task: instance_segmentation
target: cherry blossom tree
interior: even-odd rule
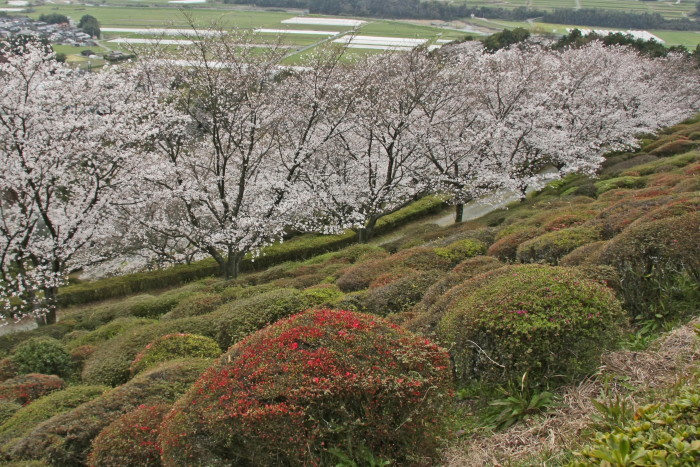
[[[352,99],[351,112],[343,130],[330,140],[302,179],[312,193],[317,215],[325,219],[328,224],[355,229],[361,242],[367,241],[372,235],[377,221],[383,216],[395,211],[429,191],[425,178],[421,176],[427,164],[422,154],[423,139],[428,136],[431,114],[429,108],[439,107],[446,96],[434,85],[441,66],[439,62],[430,58],[425,51],[419,50],[405,54],[385,54],[375,57],[368,57],[347,67],[351,92],[346,94]]]
[[[132,193],[133,204],[129,209],[133,224],[144,232],[143,241],[149,240],[146,234],[192,246],[201,254],[214,257],[224,277],[237,277],[242,257],[283,237],[289,228],[310,228],[313,223],[306,191],[297,189],[296,181],[311,159],[340,128],[347,111],[337,101],[343,102],[345,77],[338,69],[338,54],[315,58],[314,67],[291,69],[278,66],[285,49],[269,48],[262,53],[244,45],[254,39],[248,36],[217,35],[199,40],[176,60],[142,54],[143,69],[160,92],[153,93],[151,123],[160,129],[145,141],[146,161],[141,180]]]
[[[28,43],[19,54],[9,55],[0,66],[0,205],[0,309],[3,320],[33,314],[45,323],[54,322],[57,287],[64,281],[66,274],[100,258],[101,252],[88,248],[109,233],[105,221],[113,214],[112,203],[118,195],[121,181],[129,169],[134,139],[139,137],[137,120],[140,107],[133,81],[120,72],[111,69],[91,75],[77,73],[57,62],[44,48]]]
[[[561,175],[574,172],[593,174],[602,162],[604,152],[636,146],[639,135],[679,121],[698,110],[698,83],[685,71],[681,57],[656,60],[641,57],[634,51],[619,47],[606,47],[598,42],[582,48],[560,51],[537,47],[502,50],[492,54],[482,54],[479,48],[470,47],[459,53],[450,72],[464,77],[454,94],[456,108],[461,108],[461,117],[443,129],[437,129],[439,144],[426,148],[425,153],[430,161],[441,190],[451,193],[458,208],[456,219],[460,221],[460,204],[483,192],[501,188],[524,193],[529,186],[539,186],[545,178],[544,168],[554,168]]]

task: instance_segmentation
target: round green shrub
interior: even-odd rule
[[[356,265],[348,269],[336,282],[339,288],[344,292],[349,292],[361,290],[367,288],[374,279],[383,274],[396,269],[410,269],[418,271],[441,270],[449,270],[453,264],[451,260],[438,255],[435,249],[424,247],[417,247],[400,251],[386,258]]]
[[[428,288],[420,301],[410,310],[415,314],[405,320],[404,325],[407,329],[420,334],[432,337],[442,316],[442,307],[433,308],[436,304],[445,297],[449,290],[473,277],[503,267],[503,263],[490,256],[476,256],[460,263],[449,273],[443,276]]]
[[[240,285],[232,286],[224,288],[220,293],[223,301],[228,302],[236,300],[243,299],[257,295],[277,289],[276,285],[270,284],[261,284],[252,286]]]
[[[144,318],[157,318],[169,312],[183,300],[191,296],[194,292],[191,288],[184,287],[166,292],[147,301],[144,301],[131,307],[131,315]]]
[[[578,266],[592,264],[599,264],[599,256],[607,244],[608,240],[603,240],[585,244],[575,249],[560,259],[559,265],[566,266]]]
[[[700,213],[696,212],[674,217],[633,225],[610,241],[600,254],[600,262],[615,267],[621,276],[622,288],[621,292],[626,306],[634,316],[643,319],[653,319],[660,313],[667,314],[666,318],[673,318],[696,311],[698,296],[697,284],[700,280],[700,243],[697,239],[700,231]]]
[[[22,408],[22,405],[16,402],[8,400],[0,400],[0,429],[4,423],[13,415]]]
[[[21,438],[30,432],[40,423],[58,414],[71,410],[104,394],[109,388],[105,386],[72,386],[49,394],[22,408],[0,426],[0,444],[2,451],[7,452],[12,444],[10,440]]]
[[[179,302],[175,307],[161,318],[163,320],[169,320],[201,315],[212,312],[222,304],[224,300],[220,294],[208,293],[196,293]]]
[[[625,315],[612,290],[572,269],[535,265],[524,265],[505,268],[471,279],[481,284],[477,288],[464,287],[468,292],[461,294],[456,290],[448,309],[439,324],[439,332],[444,342],[453,343],[452,351],[458,379],[462,384],[478,380],[483,382],[501,384],[520,379],[527,371],[529,381],[539,385],[557,378],[557,383],[567,382],[596,368],[600,353],[615,343],[626,321]]]
[[[189,359],[191,360],[174,360],[137,375],[134,379],[102,395],[67,412],[56,415],[40,424],[12,444],[8,454],[12,459],[30,459],[50,461],[53,466],[82,466],[86,464],[92,441],[105,427],[125,413],[129,412],[142,404],[151,405],[173,402],[183,394],[211,363],[209,360]]]
[[[666,157],[671,156],[676,154],[680,154],[688,152],[698,147],[699,143],[696,141],[685,139],[677,139],[677,140],[669,142],[661,146],[656,148],[650,152],[653,155],[660,157]]]
[[[445,247],[437,248],[435,250],[438,256],[445,258],[455,264],[468,258],[469,258],[486,253],[487,248],[486,244],[476,239],[466,238],[452,243]]]
[[[487,252],[488,255],[493,256],[504,262],[510,262],[516,260],[517,249],[519,245],[529,240],[538,236],[542,233],[541,229],[534,227],[530,227],[523,230],[512,233],[500,238],[490,246]]]
[[[216,366],[209,369],[186,395],[178,401],[161,426],[162,461],[165,466],[187,465],[193,458],[202,465],[333,465],[338,461],[332,452],[340,449],[354,462],[363,463],[362,453],[368,451],[381,459],[391,459],[396,465],[431,464],[437,461],[437,450],[450,404],[450,365],[448,355],[437,346],[377,317],[345,311],[311,310],[291,317],[264,329],[232,347]]]
[[[278,289],[243,300],[235,301],[224,305],[215,312],[217,319],[214,325],[217,331],[216,339],[220,347],[225,349],[244,338],[248,335],[280,319],[302,311],[308,308],[310,304],[303,292],[295,289]]]
[[[11,358],[19,373],[30,373],[53,374],[61,376],[69,376],[73,371],[73,367],[71,357],[64,345],[59,341],[55,339],[46,337],[39,337],[30,339],[18,345],[14,350]]]
[[[334,284],[325,283],[317,285],[304,289],[302,292],[304,300],[309,306],[318,307],[329,307],[344,295],[342,291]]]
[[[103,467],[158,467],[162,465],[160,461],[160,447],[158,442],[159,426],[165,416],[171,408],[171,404],[159,404],[157,405],[141,405],[132,411],[124,414],[102,430],[93,442],[93,448],[88,459],[88,464]]]
[[[7,400],[26,405],[52,392],[62,389],[65,385],[63,380],[59,377],[55,375],[48,375],[31,373],[12,378],[0,383],[0,400]]]
[[[217,357],[221,354],[221,350],[216,341],[208,337],[191,334],[179,333],[163,336],[148,344],[145,349],[136,356],[131,364],[130,369],[131,374],[134,375],[165,361],[181,358],[200,358],[204,359]]]
[[[518,247],[516,251],[516,257],[517,261],[527,263],[545,263],[556,265],[562,257],[579,247],[600,240],[600,234],[598,230],[590,227],[574,227],[570,228],[549,232],[522,243]]]
[[[426,272],[414,272],[386,285],[374,288],[366,291],[361,302],[362,306],[361,311],[382,316],[405,311],[421,300],[427,289],[441,277],[443,273],[439,271],[428,271]]]
[[[80,335],[73,339],[68,343],[67,348],[72,349],[87,345],[98,345],[123,333],[128,330],[141,327],[156,322],[151,319],[132,317],[122,317],[101,326],[92,331]]]
[[[155,298],[152,295],[142,294],[120,300],[117,302],[94,306],[77,312],[71,313],[69,316],[77,321],[76,329],[81,330],[94,330],[101,326],[114,321],[119,318],[132,316],[132,309],[140,304],[149,302]]]
[[[131,363],[138,353],[143,350],[146,345],[164,335],[176,333],[188,333],[214,337],[216,330],[214,319],[211,315],[202,315],[202,316],[165,321],[130,329],[118,336],[104,343],[86,360],[81,374],[83,382],[90,384],[103,384],[111,386],[116,386],[124,383],[129,380]]]

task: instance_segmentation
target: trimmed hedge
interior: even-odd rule
[[[461,294],[457,292],[439,324],[439,332],[443,340],[453,344],[452,350],[458,381],[463,384],[478,380],[490,384],[504,384],[521,378],[527,372],[529,381],[536,386],[549,382],[566,383],[596,368],[600,354],[617,340],[627,319],[612,290],[572,269],[537,265],[508,266],[472,279],[478,286]]]
[[[14,443],[9,453],[12,459],[27,459],[44,460],[57,467],[83,467],[86,463],[92,440],[111,422],[142,404],[153,405],[161,403],[171,403],[182,395],[210,364],[208,360],[191,359],[171,361],[137,376],[133,380],[67,412],[55,416],[36,427]]]
[[[169,320],[201,315],[209,313],[213,311],[221,305],[224,301],[223,297],[219,294],[213,293],[196,293],[183,299],[160,319]]]
[[[600,240],[600,232],[594,228],[588,227],[574,227],[556,231],[552,231],[524,242],[519,245],[516,251],[516,257],[517,261],[525,263],[545,263],[556,265],[562,257],[579,247]]]
[[[425,247],[416,247],[410,249],[402,250],[386,258],[356,265],[347,269],[344,274],[335,282],[343,292],[357,291],[366,288],[381,275],[394,270],[410,270],[421,271],[440,270],[447,271],[454,265],[452,260],[438,254],[436,249]]]
[[[111,386],[116,386],[124,383],[130,379],[130,365],[138,353],[143,350],[146,345],[164,335],[176,333],[188,333],[214,337],[216,328],[211,316],[207,315],[202,316],[161,322],[129,330],[123,334],[102,344],[97,351],[90,356],[83,367],[82,378],[84,382],[92,384],[103,384]]]
[[[64,380],[55,375],[48,375],[31,373],[15,377],[7,380],[0,384],[0,400],[6,400],[26,405],[48,394],[61,389],[65,386]]]
[[[60,306],[65,306],[92,302],[186,283],[205,277],[217,275],[219,271],[218,266],[213,259],[207,259],[187,265],[178,265],[166,269],[132,274],[62,287],[59,291],[58,299]],[[241,272],[265,269],[271,266],[289,261],[302,260],[326,252],[340,249],[356,241],[356,235],[353,231],[338,235],[304,235],[266,247],[258,257],[247,256],[241,263]],[[446,204],[440,197],[428,196],[380,219],[375,228],[375,235],[382,234],[414,220],[440,211]]]
[[[65,389],[54,392],[22,408],[0,426],[0,444],[3,452],[8,452],[12,444],[12,440],[24,437],[40,423],[54,416],[71,410],[100,396],[110,389],[105,386],[70,386]]]
[[[312,305],[309,300],[309,296],[296,289],[278,289],[243,300],[235,301],[224,305],[215,312],[216,320],[213,326],[216,330],[216,339],[222,349],[226,349],[250,334],[278,320],[300,312]]]
[[[130,366],[130,373],[134,375],[159,364],[165,361],[172,360],[179,358],[200,358],[204,359],[217,357],[221,354],[221,350],[216,341],[208,337],[191,334],[178,333],[163,336],[148,344],[145,349],[136,356]]]
[[[499,239],[491,245],[487,251],[488,255],[493,256],[504,262],[511,262],[516,259],[517,251],[519,245],[542,234],[542,230],[537,227],[525,227],[524,229],[504,236]]]
[[[633,316],[643,319],[654,319],[660,314],[665,314],[664,318],[673,318],[696,311],[697,304],[700,299],[697,284],[700,280],[700,242],[697,237],[700,232],[700,213],[694,212],[677,217],[673,217],[637,224],[630,227],[609,242],[600,254],[600,262],[615,267],[621,276],[622,288],[621,292],[627,308],[632,312]]]
[[[382,316],[405,311],[421,300],[427,289],[434,283],[444,275],[439,271],[427,271],[425,272],[414,272],[385,285],[367,290],[363,295],[360,302],[360,311]]]
[[[165,416],[171,408],[171,404],[142,405],[123,415],[102,430],[93,443],[93,449],[88,459],[88,464],[103,467],[158,467],[162,465],[160,461],[160,447],[158,442],[159,426]]]
[[[448,354],[436,346],[374,316],[342,311],[316,310],[302,313],[268,327],[236,345],[213,366],[174,407],[161,426],[162,461],[165,466],[188,465],[194,458],[199,465],[335,465],[339,459],[332,452],[342,451],[354,462],[364,465],[368,451],[377,459],[392,460],[395,465],[428,465],[437,461],[439,441],[445,433],[445,419],[450,409],[450,366]]]
[[[59,341],[55,339],[46,337],[41,337],[37,338],[32,338],[18,345],[14,350],[11,358],[19,373],[30,373],[55,374],[63,377],[70,376],[73,372],[72,359],[65,346]]]
[[[72,349],[86,345],[94,345],[101,344],[131,329],[137,328],[157,322],[151,319],[132,317],[122,317],[103,325],[92,331],[87,331],[86,333],[78,335],[75,339],[70,340],[67,344],[68,349]]]

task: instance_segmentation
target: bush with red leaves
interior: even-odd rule
[[[170,404],[141,405],[134,410],[123,415],[102,430],[93,442],[93,449],[88,460],[88,465],[104,467],[121,467],[125,466],[138,467],[160,467],[160,447],[157,441],[160,425],[164,417],[171,408]]]
[[[64,388],[64,382],[60,377],[53,375],[33,374],[22,375],[6,380],[0,384],[0,400],[7,400],[26,405],[35,400],[54,391]]]
[[[339,452],[359,463],[370,453],[376,459],[392,460],[396,465],[429,465],[435,462],[436,451],[445,432],[445,419],[451,393],[450,363],[448,354],[436,345],[375,316],[345,311],[325,310],[307,311],[267,327],[234,346],[176,404],[161,426],[162,461],[165,466],[189,465],[195,460],[200,465],[335,465]]]

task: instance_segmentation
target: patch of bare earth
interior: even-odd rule
[[[555,462],[557,455],[569,450],[580,448],[582,432],[593,424],[592,415],[597,413],[590,400],[603,397],[603,389],[608,399],[622,398],[635,406],[649,401],[634,400],[657,389],[668,388],[688,380],[700,361],[700,348],[694,326],[700,322],[700,317],[690,323],[674,330],[659,338],[647,351],[620,351],[604,354],[599,372],[574,387],[565,387],[560,392],[562,404],[546,415],[522,422],[501,433],[477,435],[454,445],[444,453],[444,465],[450,467],[501,466],[538,459],[536,465],[548,465]]]

